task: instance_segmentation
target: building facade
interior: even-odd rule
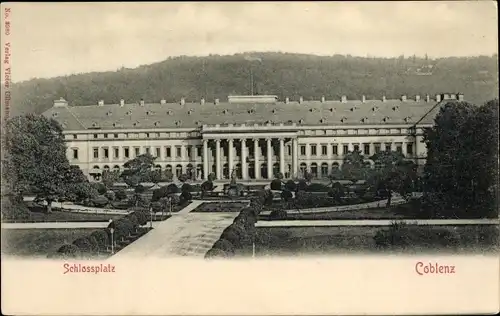
[[[79,166],[84,173],[97,180],[103,170],[121,171],[125,162],[146,153],[156,156],[155,168],[172,171],[173,175],[194,174],[199,179],[206,179],[209,173],[214,173],[217,179],[228,179],[233,170],[240,179],[248,180],[271,179],[278,171],[288,178],[302,175],[306,170],[319,178],[326,177],[336,169],[341,169],[344,155],[348,152],[358,150],[367,158],[380,151],[389,150],[401,152],[405,157],[420,165],[425,164],[426,150],[423,140],[424,128],[431,127],[441,101],[449,99],[463,100],[463,94],[440,94],[433,98],[416,96],[412,98],[369,100],[363,97],[359,100],[347,100],[346,96],[338,100],[315,100],[305,101],[301,96],[295,102],[288,99],[279,102],[276,96],[229,96],[227,102],[221,102],[217,99],[212,102],[188,102],[184,99],[174,103],[167,103],[165,99],[157,103],[146,103],[142,100],[129,105],[122,100],[117,104],[106,104],[101,100],[95,105],[70,105],[63,99],[55,101],[54,106],[43,114],[55,119],[63,126],[70,164]],[[367,165],[374,163],[366,158]]]

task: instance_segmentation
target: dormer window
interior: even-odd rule
[[[301,118],[299,121],[300,124],[303,124],[304,122],[303,118],[302,120]]]
[[[134,122],[133,125],[135,127],[139,126],[141,124],[138,122]]]
[[[131,111],[127,111],[126,114],[127,115],[131,115]]]
[[[390,120],[390,118],[388,117],[384,117],[383,120],[385,122],[389,122]]]
[[[153,113],[150,111],[146,111],[146,115],[150,115]]]
[[[94,122],[93,124],[92,122],[92,127],[98,127],[98,123]]]
[[[190,115],[194,112],[193,111],[191,108],[188,112],[188,115]]]
[[[346,118],[344,117],[343,116],[340,120],[341,124],[342,123],[346,122]]]
[[[379,108],[375,106],[375,107],[372,108],[373,113],[374,112],[378,111]]]
[[[308,110],[310,111],[308,112],[314,112],[314,109],[312,108]]]
[[[117,123],[113,123],[112,126],[115,127],[117,126]]]
[[[330,112],[335,112],[335,108],[330,108]]]
[[[411,122],[411,117],[407,117],[403,120],[405,120],[405,122]]]
[[[320,123],[326,123],[326,119],[322,118],[320,119]]]
[[[177,121],[175,122],[176,126],[180,126],[181,125],[181,121]]]
[[[399,110],[399,106],[395,105],[397,106],[395,106],[391,109],[393,109],[393,111],[395,111]]]
[[[365,117],[361,119],[361,122],[366,123],[368,123],[368,119],[369,118]]]
[[[155,128],[156,127],[160,125],[160,123],[161,122],[157,121],[155,122],[154,123]]]
[[[253,114],[254,113],[254,109],[249,109],[248,112],[249,114]],[[273,109],[273,111],[274,111],[274,110]]]
[[[275,110],[277,109],[273,109],[272,112],[274,114],[276,114],[277,111]]]
[[[356,109],[356,107],[353,107],[349,110],[352,112],[354,112]]]
[[[168,110],[167,113],[168,115],[172,115],[172,111],[170,110]]]
[[[227,114],[228,112],[227,108],[226,110],[225,108],[223,111],[223,114]]]
[[[195,123],[197,126],[201,125],[201,122],[200,121],[196,121]]]
[[[112,111],[108,111],[106,114],[107,116],[111,116],[112,115]]]

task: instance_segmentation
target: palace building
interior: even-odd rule
[[[54,118],[62,125],[67,143],[67,155],[71,164],[79,166],[84,173],[95,178],[105,170],[122,170],[125,162],[147,152],[156,157],[156,169],[170,170],[177,176],[186,173],[194,173],[198,179],[206,179],[207,175],[213,172],[218,180],[228,178],[233,170],[241,180],[270,179],[279,171],[287,178],[302,175],[306,170],[319,178],[328,176],[334,169],[342,168],[343,154],[357,149],[366,157],[385,150],[399,151],[407,158],[420,165],[425,163],[426,149],[423,139],[423,129],[432,126],[441,101],[451,99],[463,100],[463,94],[440,94],[435,96],[402,96],[398,99],[367,100],[364,96],[359,100],[349,100],[344,96],[337,100],[305,100],[301,97],[293,101],[288,98],[280,101],[273,95],[229,96],[224,103],[217,99],[209,102],[202,99],[196,102],[187,102],[184,98],[173,104],[162,100],[158,103],[148,103],[141,101],[133,103],[105,104],[102,100],[93,105],[72,105],[62,98],[54,102],[54,106],[44,113],[45,117]]]

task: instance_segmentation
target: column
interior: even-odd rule
[[[284,174],[283,175],[284,177],[285,173],[285,160],[284,153],[285,149],[284,144],[284,139],[282,138],[279,139],[280,147],[280,154],[279,152],[280,158],[280,173]]]
[[[391,143],[391,151],[396,151],[396,146],[395,142],[391,142],[390,145]]]
[[[203,162],[203,179],[207,180],[208,178],[209,171],[208,168],[208,140],[204,139],[206,140],[203,140],[203,158],[202,156]],[[197,168],[195,165],[195,169]]]
[[[217,139],[215,140],[216,144],[216,179],[222,179],[221,175],[220,152],[220,139]]]
[[[293,177],[297,176],[298,172],[298,142],[297,138],[293,138],[292,141],[292,177]]]
[[[369,143],[370,152],[370,156],[374,155],[375,154],[375,150],[374,143]]]
[[[407,155],[407,148],[406,144],[408,143],[403,142],[402,145],[402,153],[405,158]]]
[[[348,150],[349,152],[353,152],[354,148],[354,145],[352,143],[348,143]],[[346,154],[345,152],[344,154]]]
[[[259,160],[260,156],[259,139],[253,139],[254,143],[254,163],[255,175],[255,179],[260,179],[260,167]]]
[[[242,175],[242,179],[246,180],[248,178],[247,161],[247,154],[246,139],[241,139],[241,161]]]
[[[181,147],[181,160],[184,161],[186,160],[186,148],[184,144],[182,144]],[[184,169],[183,170],[184,172]]]
[[[344,143],[339,143],[337,148],[337,152],[339,157],[343,157],[344,153],[343,151],[344,147]]]
[[[233,149],[233,139],[228,139],[228,167],[229,177],[230,179],[234,168],[233,161],[234,154]]]
[[[272,160],[272,148],[271,139],[269,138],[266,139],[267,143],[267,167],[268,179],[272,179],[273,178],[272,169],[273,171]]]

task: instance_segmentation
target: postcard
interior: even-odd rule
[[[15,315],[295,315],[498,314],[500,293],[498,156],[499,112],[497,6],[493,1],[452,1],[340,2],[199,2],[1,3],[2,63],[1,75],[2,159],[1,221],[2,313]]]

